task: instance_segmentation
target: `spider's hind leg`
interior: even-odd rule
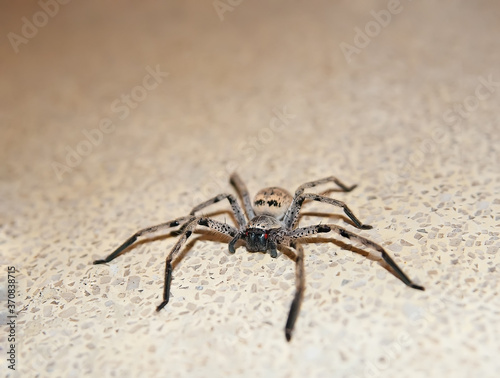
[[[317,186],[331,182],[335,183],[343,192],[349,192],[356,188],[357,184],[350,186],[345,185],[345,184],[335,177],[331,176],[326,178],[313,181],[305,183],[298,187],[298,188],[295,193],[295,197],[297,197],[304,192],[304,190],[308,188],[312,188]]]
[[[240,206],[235,197],[231,194],[224,193],[216,196],[196,206],[191,210],[190,215],[194,216],[197,212],[211,205],[219,202],[225,199],[227,199],[231,206],[238,227],[243,227],[246,223],[245,217],[243,211]]]
[[[230,182],[235,188],[242,200],[248,217],[250,219],[254,218],[255,214],[249,194],[246,186],[237,173],[235,171],[230,178]]]
[[[294,229],[297,225],[299,220],[299,216],[301,208],[305,200],[312,200],[340,207],[344,210],[344,212],[354,224],[357,228],[362,229],[370,229],[373,227],[371,225],[363,224],[353,213],[350,209],[344,202],[320,195],[312,193],[303,193],[298,196],[294,197],[293,201],[286,214],[285,215],[284,222],[287,227]]]

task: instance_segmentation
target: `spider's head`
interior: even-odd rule
[[[252,252],[261,252],[265,253],[269,251],[272,257],[277,257],[276,247],[277,249],[276,236],[281,228],[281,224],[274,216],[261,214],[256,216],[249,222],[247,227],[241,237],[245,242],[247,251]]]
[[[243,237],[246,243],[246,249],[250,252],[266,252],[269,248],[269,233],[267,230],[256,228],[250,228],[246,230],[246,231]]]
[[[282,228],[281,223],[275,218],[269,215],[257,215],[249,222],[246,229],[242,231],[239,231],[229,243],[228,248],[230,253],[235,253],[236,243],[241,239],[245,242],[247,251],[250,252],[255,252],[270,253],[271,257],[276,258],[277,256],[277,247],[280,231]]]

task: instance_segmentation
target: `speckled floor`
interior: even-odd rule
[[[494,377],[500,369],[499,231],[500,219],[500,41],[500,6],[495,1],[431,1],[305,2],[293,1],[83,2],[6,5],[1,13],[0,164],[0,300],[0,370],[8,376],[207,377]],[[176,239],[159,232],[107,265],[92,266],[141,228],[186,215],[194,205],[221,192],[233,191],[227,177],[237,170],[253,195],[262,187],[276,185],[292,191],[301,183],[332,175],[359,187],[351,193],[329,192],[330,196],[346,202],[361,220],[375,227],[359,233],[384,246],[411,279],[427,288],[423,293],[405,286],[362,246],[332,235],[323,235],[320,243],[305,243],[306,293],[292,342],[286,343],[283,330],[295,287],[293,262],[285,257],[246,253],[242,246],[231,256],[224,239],[203,231],[190,238],[184,258],[175,265],[170,304],[160,313],[154,312],[162,296],[164,260]],[[356,232],[339,210],[324,204],[306,203],[301,224],[336,223]],[[9,335],[7,269],[16,267],[15,372],[8,369]],[[232,223],[227,204],[219,203],[212,208],[217,219]]]

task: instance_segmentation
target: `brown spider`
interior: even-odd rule
[[[290,251],[296,264],[296,289],[285,327],[286,341],[290,341],[303,296],[305,286],[304,267],[304,252],[299,239],[320,233],[335,232],[348,239],[356,241],[379,252],[382,258],[392,269],[397,277],[409,287],[420,290],[425,289],[410,280],[381,246],[365,238],[333,224],[322,224],[303,227],[297,227],[301,208],[305,200],[312,200],[326,203],[342,208],[358,229],[371,229],[372,226],[361,224],[344,202],[313,193],[304,193],[305,189],[331,182],[335,183],[342,191],[349,192],[357,186],[348,187],[333,176],[300,185],[293,196],[285,190],[277,187],[266,188],[259,191],[252,204],[246,186],[235,172],[229,179],[243,202],[248,222],[240,205],[232,194],[221,194],[193,208],[189,215],[164,223],[143,229],[137,232],[103,260],[96,260],[93,264],[102,264],[112,261],[141,236],[163,229],[178,227],[179,239],[166,258],[163,302],[156,308],[159,312],[169,301],[172,272],[172,261],[198,226],[204,226],[233,238],[228,245],[230,253],[235,253],[236,242],[242,240],[248,252],[256,252],[269,253],[272,258],[278,257],[277,250],[281,247],[292,247],[296,252]],[[224,199],[229,201],[237,223],[237,228],[207,217],[194,215],[199,211]]]

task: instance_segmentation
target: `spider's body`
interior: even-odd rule
[[[296,262],[296,293],[291,305],[285,329],[285,334],[288,341],[291,339],[293,328],[298,315],[305,287],[304,268],[304,252],[299,240],[320,233],[335,232],[345,238],[362,243],[378,252],[380,256],[406,285],[415,289],[424,290],[422,286],[413,283],[404,273],[381,246],[365,238],[334,224],[321,224],[303,227],[298,227],[301,208],[305,200],[313,200],[341,207],[357,228],[368,229],[373,227],[361,223],[344,203],[334,199],[313,193],[304,193],[305,189],[332,182],[345,192],[351,191],[355,186],[348,187],[333,176],[301,185],[293,196],[285,190],[277,187],[266,188],[259,191],[252,202],[245,186],[237,174],[233,174],[230,181],[237,191],[244,205],[245,212],[232,194],[221,194],[193,208],[189,215],[138,231],[113,252],[103,260],[95,260],[94,264],[108,263],[119,255],[142,235],[168,228],[179,227],[179,239],[166,258],[163,302],[156,308],[159,312],[169,301],[172,272],[172,261],[198,226],[206,227],[231,237],[228,247],[230,253],[235,253],[237,243],[241,240],[248,252],[256,252],[269,253],[272,258],[277,258],[279,249]],[[225,199],[230,203],[238,228],[207,217],[195,215],[199,210]]]

